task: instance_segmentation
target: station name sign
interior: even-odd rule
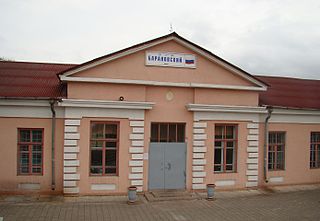
[[[191,68],[196,68],[196,56],[192,54],[188,54],[171,52],[146,52],[146,65],[155,66],[165,66],[172,67]]]

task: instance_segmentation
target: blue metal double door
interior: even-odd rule
[[[185,189],[186,185],[186,151],[187,143],[150,143],[149,152],[149,186],[148,184],[149,190],[174,190]]]

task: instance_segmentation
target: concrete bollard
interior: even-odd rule
[[[215,186],[217,185],[213,184],[207,184],[207,200],[213,200],[214,198]]]
[[[135,203],[137,199],[137,187],[133,186],[130,186],[128,189],[128,203],[131,204]]]

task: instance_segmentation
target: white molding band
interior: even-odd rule
[[[187,110],[194,112],[194,121],[220,120],[237,121],[246,121],[259,122],[260,118],[260,115],[265,115],[266,111],[266,107],[250,106],[245,106],[223,105],[217,105],[197,104],[187,104],[186,106]]]
[[[206,184],[202,184],[196,183],[198,184],[192,184],[192,189],[195,190],[202,190],[206,189]]]
[[[153,102],[139,102],[119,101],[98,100],[93,100],[73,99],[62,99],[62,102],[59,102],[58,106],[67,107],[82,107],[99,108],[120,109],[138,109],[147,110],[152,109],[152,108],[154,104]]]
[[[77,173],[80,165],[80,160],[79,162],[78,155],[80,150],[78,146],[78,142],[80,138],[79,128],[81,121],[80,119],[65,119],[64,124],[65,125],[64,130],[64,170],[63,168],[64,174],[63,178],[64,184],[64,189],[63,187],[64,194],[79,194],[79,188],[76,182],[80,180],[80,174]]]
[[[66,109],[64,110],[65,114],[65,118],[74,119],[86,117],[100,117],[107,118],[105,117],[116,118],[124,118],[140,120],[144,120],[144,111],[147,110],[152,109],[154,103],[150,102],[135,102],[117,101],[95,100],[68,99],[63,99],[58,105]]]
[[[0,99],[0,106],[23,106],[40,107],[50,107],[50,105],[49,100],[40,100],[32,99],[34,100],[17,99]]]
[[[32,182],[28,183],[19,183],[18,185],[18,189],[27,190],[40,190],[41,186],[40,187],[40,183],[35,183]]]
[[[280,183],[284,182],[284,177],[280,176],[276,177],[270,177],[269,180],[270,183]]]
[[[225,180],[219,180],[215,181],[215,185],[218,187],[230,186],[234,186],[236,183],[236,181],[232,179],[229,179]]]
[[[194,121],[219,120],[224,120],[247,121],[252,121],[255,125],[255,123],[259,122],[263,123],[266,117],[267,112],[265,107],[251,106],[244,106],[222,105],[215,105],[193,104],[189,104],[185,107],[190,111],[194,111]],[[310,124],[320,124],[320,110],[289,109],[285,109],[275,108],[269,121],[271,123],[287,123]],[[256,135],[256,131],[251,131],[252,135]],[[258,129],[253,127],[247,129]]]
[[[246,174],[247,178],[246,187],[250,188],[251,187],[257,187],[258,185],[258,163],[259,151],[258,153],[259,147],[259,125],[258,123],[254,123],[250,122],[252,123],[247,123],[247,127],[248,133],[247,140],[248,144],[247,151],[247,167]]]
[[[144,120],[131,120],[130,119],[129,124],[131,128],[132,129],[130,135],[129,133],[129,137],[131,144],[131,148],[130,146],[129,151],[130,157],[129,166],[131,169],[131,173],[129,173],[129,175],[128,179],[130,180],[130,184],[136,186],[137,186],[137,191],[139,192],[143,191],[143,167],[144,161],[143,163],[144,141]]]
[[[32,99],[34,100],[12,99],[0,99],[0,117],[5,117],[38,118],[52,118],[52,114],[49,102],[49,100],[40,100]],[[56,116],[56,118],[64,118],[64,108],[62,107],[55,106]]]
[[[98,184],[91,184],[91,190],[94,191],[112,191],[116,190],[116,184],[109,184],[100,183]]]
[[[174,82],[152,81],[140,80],[120,79],[108,78],[86,77],[76,77],[60,76],[61,81],[72,82],[82,82],[103,83],[123,84],[138,85],[163,86],[170,87],[177,87],[198,88],[223,89],[232,90],[239,90],[260,91],[266,91],[266,88],[262,87],[251,86],[233,85],[211,84],[200,83],[184,82]]]
[[[224,112],[243,113],[267,113],[267,111],[265,107],[253,106],[244,106],[224,105],[217,105],[197,104],[187,104],[186,106],[187,110],[191,111],[195,111],[214,112]]]
[[[206,163],[205,156],[206,151],[205,142],[207,138],[206,130],[207,126],[207,122],[194,122],[193,125],[193,151],[192,166],[193,164],[192,171],[192,189],[196,190],[197,189],[205,189],[205,185],[204,181],[206,177],[205,167]]]

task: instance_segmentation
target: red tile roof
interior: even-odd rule
[[[34,98],[59,98],[66,97],[66,87],[61,84],[56,74],[60,72],[75,66],[74,64],[65,64],[43,63],[19,62],[4,61],[0,61],[0,97],[25,97]]]
[[[261,93],[259,97],[259,101],[260,105],[268,105],[282,107],[294,108],[315,109],[320,109],[320,80],[309,80],[293,78],[283,77],[257,76],[256,77],[270,85],[267,91]]]
[[[74,67],[78,65],[72,64],[37,63],[25,62],[0,61],[0,97],[49,98],[62,98],[67,96],[66,92],[66,88],[58,79],[57,74]],[[270,85],[267,91],[260,93],[259,102],[260,105],[268,105],[282,107],[312,109],[320,109],[320,80],[309,80],[281,77],[256,76],[255,77]]]

